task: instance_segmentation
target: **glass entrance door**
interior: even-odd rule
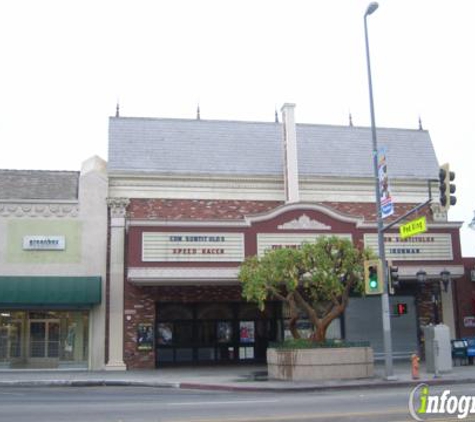
[[[35,359],[59,359],[59,351],[60,329],[59,320],[31,320],[29,327],[30,334],[29,338],[30,342],[29,346],[29,357]]]

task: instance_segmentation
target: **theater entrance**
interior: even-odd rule
[[[269,303],[264,311],[260,311],[255,305],[246,303],[197,303],[193,304],[167,303],[157,302],[156,307],[156,366],[184,364],[218,364],[248,362],[266,362],[266,352],[269,342],[280,341],[282,329],[281,308],[280,303]]]

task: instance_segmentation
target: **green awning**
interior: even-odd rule
[[[43,276],[0,276],[0,307],[16,307],[27,306],[31,307],[38,306],[42,307],[46,306],[57,307],[90,307],[101,302],[101,277],[65,277]]]

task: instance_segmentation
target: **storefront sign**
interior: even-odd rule
[[[257,235],[257,242],[258,256],[263,256],[267,251],[276,249],[289,248],[299,249],[303,243],[313,243],[320,237],[329,235],[325,234],[294,234],[290,233],[286,234],[262,233]],[[351,234],[334,234],[335,236],[345,238],[351,240]]]
[[[65,236],[23,236],[23,250],[65,250]]]
[[[426,218],[424,216],[413,220],[401,226],[400,227],[399,232],[401,239],[405,239],[413,236],[427,231],[426,222]]]
[[[475,327],[475,316],[466,316],[468,317],[464,317],[464,327],[468,328],[472,328]]]
[[[144,232],[142,239],[142,260],[145,262],[188,262],[192,261],[197,262],[214,262],[218,261],[231,262],[240,262],[244,260],[244,237],[242,233],[176,233]]]
[[[433,261],[442,260],[453,260],[452,245],[452,239],[450,234],[440,233],[415,236],[405,239],[395,234],[384,234],[385,255],[388,260],[400,260],[405,261],[416,260],[414,261],[425,260]],[[364,244],[378,254],[378,239],[377,234],[364,234]]]

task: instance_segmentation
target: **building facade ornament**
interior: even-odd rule
[[[0,217],[13,217],[17,218],[26,217],[52,217],[65,218],[63,217],[74,218],[79,216],[79,204],[46,203],[0,203]]]
[[[433,217],[434,222],[447,222],[448,218],[447,213],[447,211],[443,210],[439,203],[431,203],[430,207]]]
[[[107,198],[107,206],[108,206],[110,210],[110,214],[112,218],[124,218],[126,215],[126,209],[130,202],[130,198],[120,197],[118,198]]]
[[[283,224],[278,226],[278,229],[283,230],[331,230],[331,226],[326,225],[316,220],[312,219],[305,214],[304,214],[298,218],[287,222]]]

